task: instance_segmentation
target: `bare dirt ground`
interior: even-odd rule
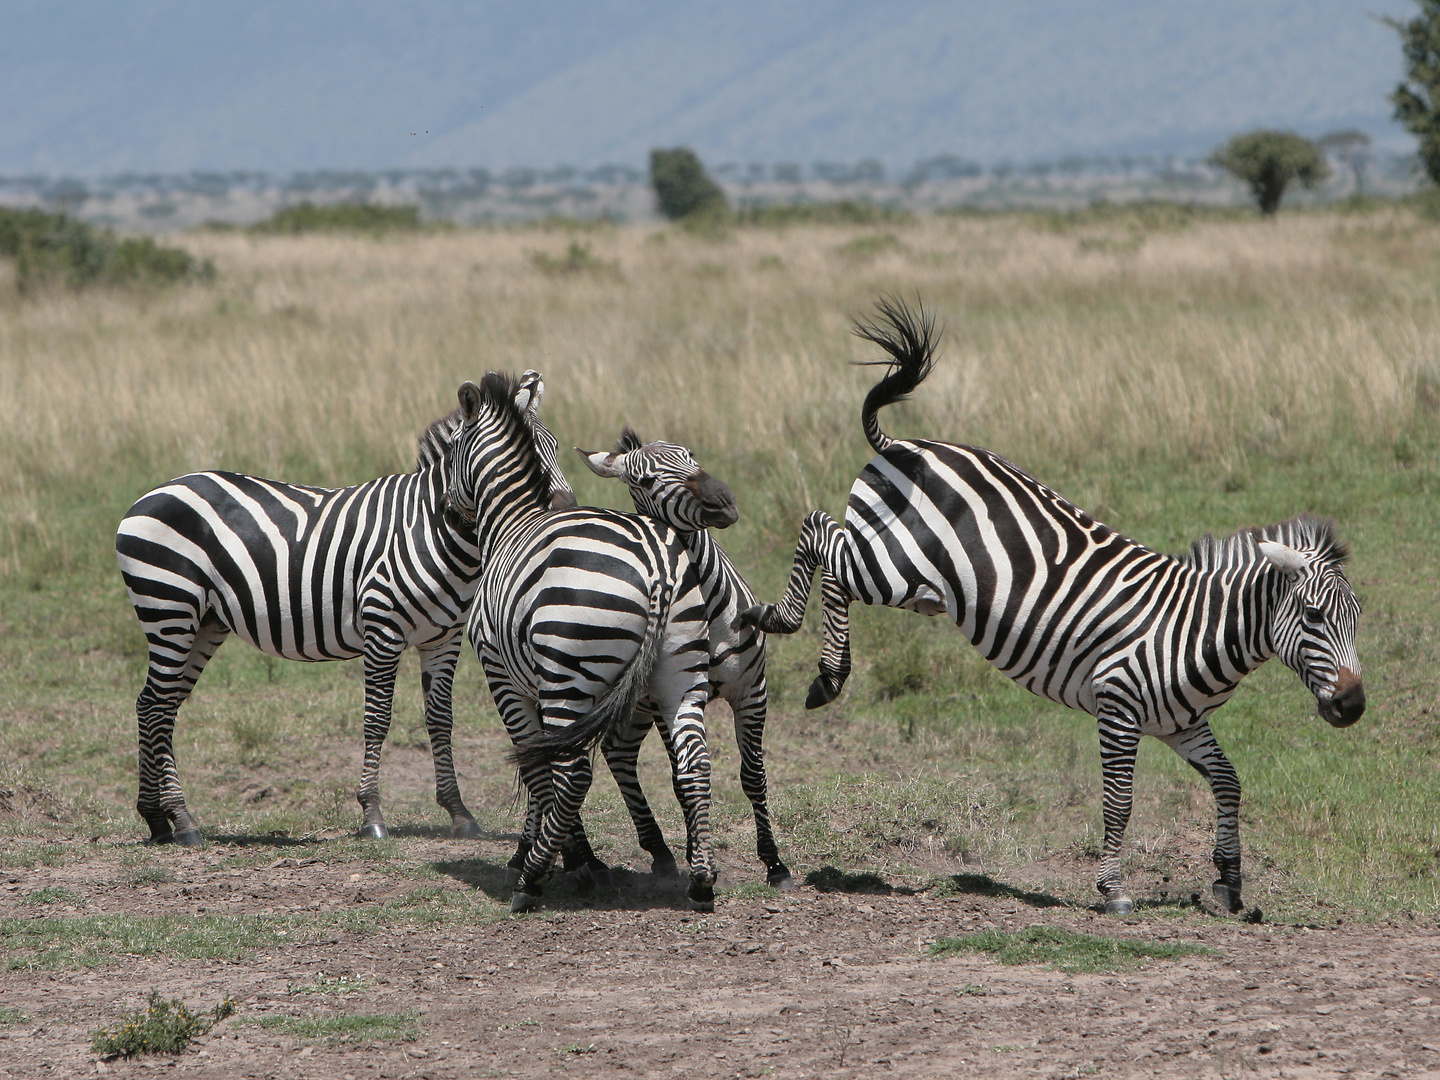
[[[722,894],[713,915],[685,911],[682,886],[621,869],[616,894],[581,899],[558,887],[541,915],[511,919],[503,906],[504,837],[471,843],[413,835],[398,841],[406,857],[442,870],[443,888],[480,914],[428,928],[378,920],[237,960],[172,960],[120,955],[96,968],[10,971],[0,977],[0,1006],[25,1018],[0,1029],[0,1075],[22,1077],[83,1075],[318,1078],[530,1076],[871,1077],[1115,1076],[1440,1077],[1440,931],[1416,925],[1256,926],[1174,906],[1121,921],[1020,889],[939,897],[900,886],[887,893],[820,892],[807,886],[786,897]],[[139,847],[75,838],[57,865],[0,871],[0,917],[322,913],[366,910],[414,891],[417,884],[371,863],[325,858],[326,843],[275,847],[218,842],[201,852],[153,852],[172,880],[150,883],[122,880]],[[1020,929],[1037,923],[1108,935],[1206,944],[1215,955],[1156,961],[1116,974],[1066,974],[1038,966],[1001,966],[982,953],[930,959],[926,948],[934,939],[987,928]],[[90,1035],[141,1003],[153,986],[199,1010],[231,994],[240,1010],[181,1055],[103,1062],[89,1051]],[[264,1017],[404,1013],[419,1013],[414,1040],[338,1042],[282,1035],[257,1023]],[[46,888],[85,903],[37,905],[24,899]],[[297,988],[326,986],[349,993],[301,993]]]

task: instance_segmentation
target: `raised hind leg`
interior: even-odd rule
[[[452,745],[453,715],[452,693],[454,676],[462,642],[462,630],[458,627],[442,641],[419,647],[422,667],[421,677],[424,696],[426,725],[432,751],[436,782],[436,801],[452,818],[451,836],[461,838],[476,838],[480,832],[478,825],[464,803],[459,790],[454,766]]]
[[[786,591],[777,604],[759,604],[741,613],[737,620],[742,624],[754,625],[765,632],[786,635],[796,633],[801,628],[816,569],[822,569],[822,612],[823,642],[818,674],[807,693],[806,708],[813,709],[832,701],[841,691],[851,669],[849,637],[848,607],[855,597],[842,579],[850,567],[850,550],[846,531],[824,511],[813,511],[803,522]]]
[[[652,857],[652,875],[671,876],[677,872],[677,864],[649,805],[639,781],[638,772],[638,757],[640,748],[651,727],[655,725],[657,714],[655,702],[643,698],[634,711],[628,723],[608,737],[602,747],[608,767],[619,788],[636,831],[639,845]],[[671,745],[666,738],[667,754]]]
[[[756,832],[757,854],[766,869],[767,881],[771,886],[784,891],[792,891],[796,886],[791,873],[780,858],[773,832],[768,807],[768,788],[763,749],[763,737],[766,719],[768,696],[766,680],[762,674],[738,700],[731,700],[737,744],[740,756],[740,776],[742,789],[751,803]]]
[[[197,622],[191,612],[174,621],[158,620],[151,611],[145,625],[149,649],[149,666],[146,682],[137,700],[139,787],[136,809],[151,828],[150,844],[175,842],[196,848],[204,843],[200,828],[186,806],[174,754],[173,735],[177,711],[190,694],[203,669],[230,631],[210,614]]]
[[[1238,829],[1238,818],[1241,790],[1236,770],[1217,744],[1207,722],[1179,732],[1163,740],[1209,782],[1216,805],[1217,823],[1213,860],[1220,876],[1212,885],[1212,893],[1221,906],[1232,915],[1244,909],[1242,896],[1241,852]]]

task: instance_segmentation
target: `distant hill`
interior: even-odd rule
[[[1401,74],[1398,37],[1369,12],[1411,13],[1405,0],[1223,0],[1181,5],[1135,0],[925,0],[906,4],[819,0],[794,5],[745,0],[714,4],[588,0],[392,3],[333,0],[95,0],[79,5],[40,0],[0,0],[0,173],[90,174],[192,170],[361,168],[641,163],[652,145],[691,144],[710,162],[883,160],[893,170],[947,152],[986,162],[1103,154],[1203,152],[1235,131],[1265,124],[1313,133],[1360,126],[1392,150],[1408,146],[1384,99]]]

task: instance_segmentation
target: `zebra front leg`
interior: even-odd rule
[[[1236,771],[1217,743],[1207,723],[1203,723],[1168,737],[1164,741],[1193,767],[1209,783],[1216,804],[1217,822],[1213,860],[1220,876],[1212,885],[1212,893],[1222,908],[1230,914],[1237,914],[1243,910],[1241,860],[1238,823],[1241,789]]]
[[[742,789],[751,803],[756,832],[757,854],[766,868],[767,884],[782,891],[794,891],[796,885],[789,870],[780,858],[773,832],[768,807],[768,787],[763,748],[763,737],[766,720],[768,697],[766,679],[761,675],[743,699],[731,702],[737,743],[740,755],[740,776]]]
[[[849,555],[848,540],[843,528],[824,511],[814,511],[803,521],[785,594],[777,604],[758,604],[739,614],[735,626],[752,625],[767,633],[786,635],[796,633],[801,627],[816,568],[822,569],[822,615],[824,635],[819,671],[807,694],[806,709],[817,708],[833,700],[841,691],[850,671],[848,607],[854,598],[839,576],[841,566]]]
[[[437,803],[450,814],[452,821],[451,836],[459,838],[477,838],[480,834],[479,826],[464,804],[458,786],[453,760],[452,738],[453,726],[453,680],[462,640],[462,628],[456,627],[453,633],[441,642],[420,648],[426,723],[435,770]]]
[[[703,710],[709,692],[702,690],[696,696],[687,694],[670,727],[674,750],[674,780],[687,825],[687,849],[691,880],[689,897],[693,910],[713,912],[716,871],[710,831],[711,763],[705,731]]]
[[[636,831],[638,843],[652,858],[651,875],[670,877],[678,873],[678,866],[649,805],[638,779],[638,756],[641,745],[651,727],[655,725],[657,713],[654,701],[642,699],[626,725],[612,733],[604,742],[602,749],[607,765],[619,788]],[[667,754],[671,750],[666,739]]]
[[[371,639],[366,641],[364,656],[365,686],[364,745],[361,779],[356,795],[362,810],[362,824],[357,834],[359,838],[383,839],[389,836],[381,810],[378,777],[380,755],[391,722],[393,694],[399,657],[404,646]]]
[[[1104,843],[1097,887],[1104,898],[1104,909],[1107,914],[1130,914],[1134,907],[1133,901],[1123,887],[1120,866],[1121,848],[1133,806],[1133,777],[1139,733],[1127,720],[1102,713],[1099,722],[1103,793]]]

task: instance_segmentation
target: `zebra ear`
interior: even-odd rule
[[[1296,550],[1278,542],[1268,541],[1259,541],[1258,546],[1261,555],[1275,567],[1283,572],[1288,579],[1293,581],[1309,564],[1310,558]]]
[[[588,452],[576,446],[575,451],[580,455],[590,469],[597,475],[608,478],[621,478],[622,470],[616,467],[616,460],[624,455],[619,453],[595,452]]]
[[[536,371],[532,369],[527,369],[520,378],[519,385],[514,400],[517,408],[537,416],[544,393],[543,377]]]
[[[459,387],[458,398],[462,418],[465,423],[473,423],[479,415],[481,406],[481,391],[475,383],[467,380]]]

